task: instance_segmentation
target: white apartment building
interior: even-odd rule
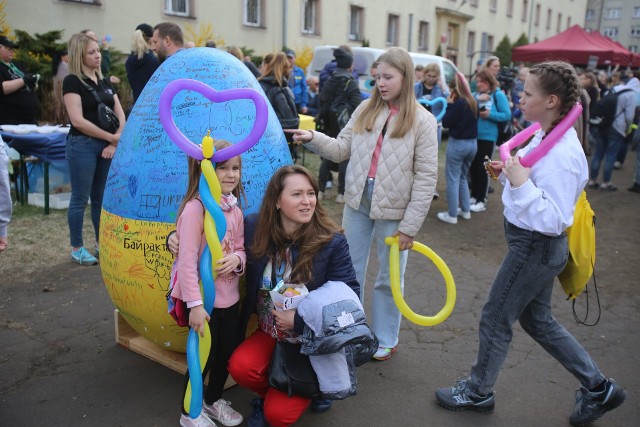
[[[442,53],[456,63],[465,73],[470,72],[474,63],[494,50],[506,34],[512,43],[524,33],[532,43],[559,33],[576,23],[584,25],[588,0],[399,0],[392,2],[384,0],[95,0],[7,0],[5,8],[7,25],[34,34],[63,29],[65,38],[82,29],[92,28],[98,36],[112,35],[112,46],[127,53],[131,35],[137,25],[144,22],[153,25],[167,20],[196,29],[210,25],[216,37],[224,39],[226,45],[247,46],[260,55],[287,47],[298,50],[324,44],[361,46],[366,43],[371,47],[382,48],[400,46],[412,51],[435,54],[440,45]]]
[[[588,0],[584,26],[587,31],[598,31],[604,35],[620,43],[626,48],[635,53],[640,53],[640,0]]]

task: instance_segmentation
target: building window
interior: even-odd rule
[[[354,40],[359,41],[364,39],[364,32],[363,28],[364,18],[364,9],[361,7],[351,5],[350,8],[350,21],[349,36],[349,40]]]
[[[632,27],[631,32],[631,36],[634,37],[640,37],[640,27],[636,26],[637,27]]]
[[[586,13],[585,20],[593,20],[595,16],[595,11],[592,9],[587,9]]]
[[[399,23],[400,17],[397,15],[389,14],[388,17],[387,34],[387,38],[386,42],[387,46],[398,46]]]
[[[508,17],[512,17],[513,15],[514,0],[507,0],[507,9],[506,14]]]
[[[620,19],[621,13],[621,8],[608,8],[606,11],[605,19]]]
[[[494,14],[497,10],[497,0],[490,0],[489,7],[490,12],[494,12]]]
[[[467,48],[467,56],[471,58],[472,59],[473,54],[475,51],[475,32],[471,31],[468,33]]]
[[[318,0],[303,0],[303,23],[302,34],[318,34],[318,27],[317,23],[318,11]]]
[[[180,16],[190,16],[189,4],[189,0],[165,0],[165,14],[175,15]]]
[[[535,26],[539,26],[541,11],[541,5],[537,3],[536,8],[535,19],[534,24]]]
[[[491,52],[495,51],[494,50],[494,38],[492,35],[488,35],[487,38],[487,50]]]
[[[567,18],[567,29],[571,27],[571,18],[569,15]]]
[[[419,24],[418,47],[419,50],[423,51],[427,51],[429,47],[429,23],[425,21],[420,21]]]
[[[604,27],[602,31],[602,33],[603,35],[613,39],[616,39],[618,35],[618,27]]]
[[[522,18],[520,19],[524,22],[528,21],[527,20],[529,6],[528,5],[528,0],[524,0],[523,3]]]
[[[551,25],[552,14],[552,10],[549,8],[547,12],[546,29],[550,29]]]
[[[556,32],[561,32],[561,31],[562,14],[558,12],[557,22],[557,27]]]
[[[469,5],[474,7],[478,7],[478,1],[480,0],[470,0],[469,3]]]
[[[244,9],[243,24],[247,26],[259,27],[263,26],[263,21],[262,17],[263,11],[262,4],[262,0],[244,0]]]
[[[640,18],[640,7],[634,7],[633,19],[634,18]]]
[[[631,51],[633,53],[638,53],[638,46],[636,45],[630,45],[629,47],[629,51]]]

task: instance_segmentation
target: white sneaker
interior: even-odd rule
[[[317,195],[317,200],[323,200],[324,198],[324,193],[323,191],[319,191]]]
[[[181,414],[180,423],[180,427],[216,427],[216,425],[208,416],[201,412],[199,416],[194,419],[187,415]]]
[[[242,415],[230,407],[230,402],[220,398],[219,400],[210,405],[203,401],[203,410],[209,417],[225,426],[236,426],[242,423],[243,419]]]
[[[336,203],[343,204],[345,203],[344,196],[342,194],[338,194],[336,197]]]
[[[327,181],[325,188],[326,189],[331,189],[333,186],[332,181]]]
[[[457,215],[457,216],[461,217],[466,220],[469,220],[471,217],[471,213],[469,212],[465,212],[460,208],[458,208]]]
[[[470,204],[472,205],[477,203],[477,199],[473,197],[471,197],[470,200]]]
[[[473,212],[481,212],[486,210],[486,203],[484,202],[478,202],[474,204],[473,203],[470,207],[470,210]]]
[[[457,221],[457,217],[452,217],[447,213],[449,212],[440,212],[437,214],[437,218],[442,221],[445,222],[452,224],[457,224],[458,220]]]

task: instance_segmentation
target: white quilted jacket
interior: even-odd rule
[[[410,131],[402,138],[390,138],[397,115],[390,122],[382,144],[373,192],[370,218],[374,220],[400,220],[398,230],[406,235],[415,236],[421,227],[428,212],[435,190],[437,178],[437,124],[434,116],[422,107],[416,109],[416,119]],[[364,101],[354,112],[349,122],[335,139],[315,131],[312,139],[304,146],[335,163],[350,159],[345,178],[345,201],[352,209],[358,209],[366,182],[374,149],[390,111],[387,106],[380,114],[372,131],[359,134],[353,133],[353,124],[368,101]]]

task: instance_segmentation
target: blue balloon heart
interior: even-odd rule
[[[440,122],[446,111],[447,105],[447,100],[443,97],[439,97],[431,100],[427,100],[423,98],[418,99],[418,102],[424,105],[431,106],[432,106],[439,103],[442,104],[442,109],[439,114],[435,117],[438,123],[439,122]]]

